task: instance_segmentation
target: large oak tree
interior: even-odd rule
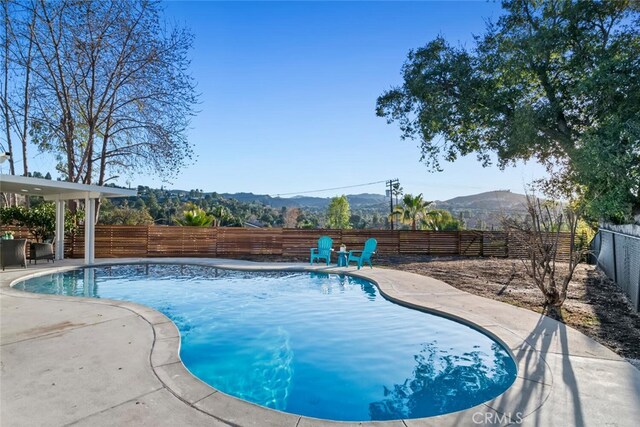
[[[403,137],[420,140],[422,160],[435,169],[440,169],[442,159],[452,161],[461,155],[476,153],[485,166],[490,164],[492,155],[496,155],[499,167],[504,167],[517,161],[534,159],[546,165],[552,177],[540,184],[552,195],[575,197],[583,203],[592,217],[623,221],[640,211],[640,14],[637,4],[630,1],[503,0],[504,13],[495,24],[488,24],[485,35],[476,37],[474,48],[453,47],[440,36],[422,48],[410,52],[402,70],[404,85],[387,91],[377,99],[377,114],[399,124]]]

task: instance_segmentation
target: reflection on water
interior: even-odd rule
[[[339,275],[337,281],[329,280],[330,276],[328,273],[316,272],[311,272],[308,276],[320,285],[320,291],[324,294],[328,295],[337,292],[343,292],[347,290],[352,290],[354,286],[359,287],[367,296],[370,301],[375,301],[377,294],[377,289],[372,283],[356,278],[349,276]]]
[[[88,268],[83,270],[83,288],[85,297],[94,297],[99,295],[97,283],[95,277],[95,268]]]
[[[487,393],[496,396],[505,390],[504,385],[512,383],[512,360],[505,350],[497,344],[493,344],[493,365],[487,364],[487,355],[480,351],[473,351],[457,355],[452,355],[437,347],[436,342],[423,345],[423,349],[414,357],[416,364],[411,378],[407,378],[403,383],[384,388],[384,399],[370,404],[369,411],[372,420],[385,420],[427,417],[465,409],[486,401]]]
[[[360,282],[360,287],[363,292],[367,295],[369,300],[372,301],[376,299],[377,292],[375,287],[372,283],[366,282]]]

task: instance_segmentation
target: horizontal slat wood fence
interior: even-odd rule
[[[225,227],[125,226],[97,225],[96,230],[95,257],[101,258],[144,257],[236,257],[252,255],[280,255],[290,257],[305,257],[309,255],[309,249],[315,246],[320,236],[327,235],[332,238],[336,249],[343,243],[350,249],[361,249],[365,241],[372,236],[378,240],[378,254],[456,255],[482,257],[499,257],[522,258],[527,256],[527,250],[514,239],[510,239],[507,233],[495,231],[414,231],[404,230],[396,231],[384,230],[288,229],[276,228],[266,229]],[[83,228],[76,235],[65,240],[65,257],[82,258],[84,254],[84,241]],[[566,260],[569,252],[569,234],[564,234],[561,238],[559,259]],[[16,238],[30,238],[28,230],[12,227],[2,227],[16,232]]]

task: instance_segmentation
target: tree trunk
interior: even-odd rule
[[[545,314],[550,317],[557,320],[563,320],[562,310],[561,309],[564,301],[560,297],[559,292],[549,292],[545,294],[545,307],[544,305]]]
[[[8,73],[9,75],[9,51],[10,53],[9,44],[10,44],[9,37],[10,32],[8,4],[8,1],[3,1],[3,11],[5,36],[4,51],[4,61],[3,66],[4,80],[3,101],[2,99],[3,104],[2,108],[5,124],[7,147],[8,151],[12,154],[9,159],[9,168],[11,176],[15,174],[14,160],[11,133],[11,122],[9,108],[10,110],[8,83],[9,85]]]
[[[25,58],[25,80],[23,96],[24,105],[23,112],[22,134],[21,134],[20,139],[22,146],[23,168],[23,176],[28,176],[28,159],[27,155],[28,137],[28,126],[30,103],[30,97],[29,93],[32,63],[32,58],[34,35],[36,16],[36,11],[34,8],[32,17],[32,21],[29,28],[29,41],[26,60]]]

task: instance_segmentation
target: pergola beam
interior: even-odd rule
[[[80,200],[85,199],[88,195],[88,197],[96,199],[101,197],[101,193],[94,191],[78,191],[74,192],[65,192],[64,194],[44,195],[44,200],[50,201],[53,200],[59,200],[62,196],[64,200]]]

